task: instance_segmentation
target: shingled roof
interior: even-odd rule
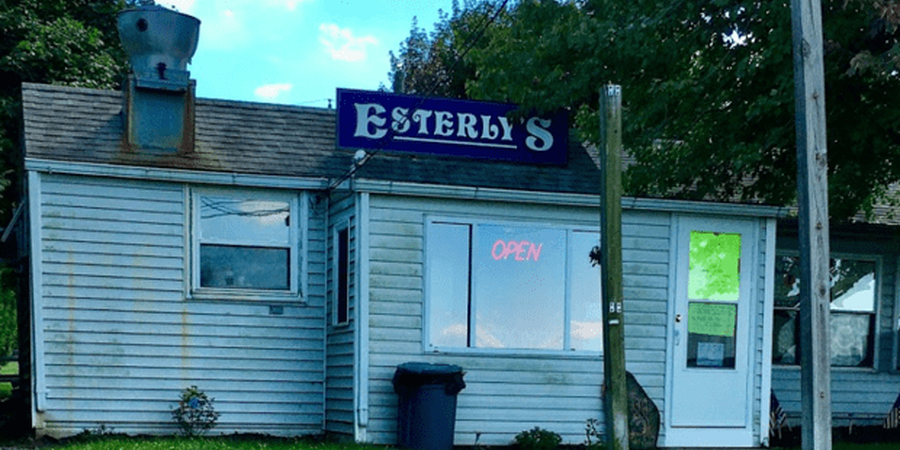
[[[37,160],[196,170],[225,173],[266,175],[337,180],[349,171],[355,149],[340,149],[335,146],[335,110],[248,102],[201,99],[196,100],[195,148],[193,152],[177,153],[128,148],[124,143],[123,96],[122,92],[35,84],[23,84],[23,101],[26,159]],[[356,178],[363,179],[454,186],[467,186],[545,192],[599,194],[599,156],[572,136],[569,140],[568,164],[564,166],[539,166],[514,163],[380,151],[357,171]]]

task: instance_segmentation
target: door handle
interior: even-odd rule
[[[682,319],[682,315],[680,314],[676,314],[675,318],[675,322],[677,323],[681,323]]]

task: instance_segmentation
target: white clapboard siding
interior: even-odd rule
[[[425,354],[423,350],[424,226],[427,216],[476,217],[503,222],[522,222],[599,227],[598,210],[593,208],[566,208],[484,202],[465,202],[380,196],[373,196],[370,205],[370,372],[368,441],[390,445],[396,442],[397,400],[391,382],[396,366],[409,361],[456,364],[464,368],[467,387],[458,395],[455,445],[483,444],[503,445],[510,443],[517,433],[537,426],[560,433],[567,443],[582,443],[587,419],[602,419],[601,385],[603,381],[601,358],[572,355],[516,356],[502,355]],[[629,211],[623,217],[623,251],[625,276],[627,365],[662,411],[666,349],[665,345],[670,243],[670,215]]]
[[[216,433],[246,432],[294,435],[320,432],[324,415],[323,389],[324,385],[322,327],[324,307],[322,249],[309,248],[310,284],[302,302],[283,305],[283,315],[271,315],[269,305],[250,302],[186,300],[186,210],[184,185],[43,174],[41,178],[42,300],[41,309],[44,363],[43,374],[47,389],[45,411],[40,415],[41,433],[67,436],[101,426],[123,433],[174,433],[171,412],[182,389],[195,384],[213,398],[221,415]],[[323,217],[310,218],[310,236],[322,232]]]
[[[330,206],[329,229],[327,235],[327,259],[326,280],[327,302],[326,382],[325,389],[326,404],[325,431],[339,435],[354,436],[354,396],[355,341],[356,337],[355,332],[357,306],[355,285],[356,249],[356,219],[354,212],[356,197],[351,195],[333,199]],[[335,242],[336,231],[346,227],[349,231],[350,245],[348,249],[350,255],[348,269],[348,277],[351,285],[348,290],[349,300],[349,322],[345,324],[335,324],[335,307],[337,274],[335,260],[337,246]]]

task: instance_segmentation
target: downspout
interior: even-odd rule
[[[328,398],[328,390],[327,386],[328,372],[328,355],[329,331],[328,308],[329,303],[326,289],[323,305],[323,361],[322,408],[323,415],[322,418],[322,428],[323,432],[327,432]],[[330,262],[327,253],[328,240],[331,233],[329,228],[330,224],[330,192],[324,190],[323,194],[324,200],[324,215],[325,247],[326,251],[325,262],[326,267],[325,272],[327,275],[327,267]],[[308,241],[303,244],[308,245]]]
[[[358,360],[357,381],[357,405],[358,441],[367,442],[367,430],[369,419],[369,410],[368,406],[369,398],[369,193],[360,193],[356,211],[357,223],[357,236],[358,242],[356,255],[358,264],[356,273],[357,299]]]
[[[34,376],[33,385],[34,405],[32,413],[32,427],[37,427],[37,416],[46,410],[46,387],[44,358],[43,302],[42,291],[42,253],[41,242],[42,214],[40,206],[41,190],[41,181],[39,172],[29,171],[28,176],[28,203],[30,259],[31,283],[32,352],[31,356],[32,372]]]
[[[769,447],[769,431],[770,400],[765,395],[766,391],[771,393],[772,361],[772,345],[773,333],[775,266],[776,244],[776,235],[777,219],[769,218],[765,224],[766,247],[765,252],[764,279],[763,334],[762,359],[762,377],[760,391],[761,402],[760,409],[760,445]]]

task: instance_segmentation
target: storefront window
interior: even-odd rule
[[[601,314],[599,290],[599,268],[591,266],[588,254],[599,238],[598,232],[550,227],[526,227],[466,222],[435,221],[428,225],[427,242],[429,345],[434,348],[478,348],[601,351]]]
[[[874,346],[874,330],[876,318],[876,261],[849,258],[832,258],[830,264],[831,309],[830,314],[831,366],[852,367],[869,367],[873,366]],[[800,299],[799,272],[799,257],[780,254],[776,256],[776,274],[773,349],[773,364],[799,365],[799,303]]]

